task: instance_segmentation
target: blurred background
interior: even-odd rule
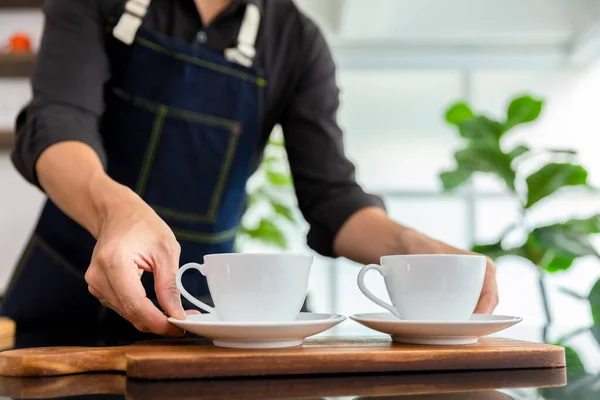
[[[573,219],[583,219],[600,213],[600,194],[590,187],[600,187],[600,1],[586,0],[295,0],[299,7],[316,20],[328,38],[337,63],[342,105],[338,119],[345,132],[347,154],[357,165],[357,177],[366,190],[384,197],[391,218],[450,244],[464,248],[497,242],[507,227],[519,220],[519,227],[504,242],[505,249],[523,243],[531,229]],[[549,314],[555,323],[554,337],[568,333],[560,328],[591,325],[595,321],[590,302],[577,298],[576,294],[586,298],[600,277],[600,262],[594,250],[569,248],[571,261],[553,269],[552,258],[537,266],[523,257],[510,256],[497,259],[500,302],[496,313],[522,316],[528,326],[544,326]],[[476,173],[452,191],[445,190],[440,174],[457,168],[455,152],[466,146],[460,118],[446,113],[456,102],[469,105],[453,109],[467,120],[480,115],[505,123],[512,99],[524,98],[513,107],[523,106],[527,115],[502,136],[502,145],[507,151],[519,145],[532,149],[565,149],[569,152],[543,152],[541,158],[524,162],[517,176],[517,192],[526,184],[525,178],[551,161],[584,167],[588,173],[586,186],[573,181],[527,210],[527,219],[523,223],[520,200],[495,173]],[[18,110],[31,97],[27,77],[32,55],[0,55],[0,267],[0,294],[5,290],[12,270],[37,217],[44,198],[42,194],[19,177],[9,161],[10,133]],[[254,199],[244,222],[239,244],[240,251],[307,251],[305,240],[306,226],[294,206],[294,197],[287,174],[280,132],[276,132],[268,152],[273,155],[248,185]],[[343,259],[317,258],[311,279],[310,306],[314,311],[349,314],[382,311],[359,292],[355,281],[360,266]],[[30,36],[34,52],[44,23],[38,1],[0,0],[0,46],[20,31]],[[371,273],[366,282],[376,294],[386,297],[382,278]],[[585,230],[585,243],[594,246],[599,242],[591,234],[600,227]],[[344,324],[345,333],[360,333],[362,328],[356,324]],[[272,208],[274,200],[285,208]],[[580,340],[594,340],[591,334]],[[556,178],[553,174],[541,182]]]

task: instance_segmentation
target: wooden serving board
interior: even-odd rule
[[[333,374],[344,373],[372,373],[410,371],[457,371],[565,367],[564,348],[556,346],[494,338],[483,338],[477,344],[465,346],[428,346],[393,343],[387,339],[358,338],[352,339],[329,339],[309,340],[301,347],[271,350],[246,350],[218,348],[205,341],[148,342],[119,347],[57,347],[11,350],[0,353],[0,376],[53,376],[92,372],[120,371],[132,378],[145,379],[176,379],[218,377]]]
[[[16,328],[16,325],[14,321],[8,318],[0,318],[0,350],[10,348],[15,345],[14,344]]]
[[[0,317],[0,339],[9,338],[13,338],[15,334],[16,330],[16,325],[14,321],[8,318],[4,318]]]

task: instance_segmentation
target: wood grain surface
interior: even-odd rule
[[[12,350],[0,353],[0,376],[55,376],[81,373],[114,371],[123,372],[129,377],[143,379],[184,379],[189,378],[327,374],[346,373],[371,373],[413,371],[451,371],[564,367],[565,363],[564,348],[556,346],[494,338],[483,338],[478,344],[465,346],[430,346],[399,344],[384,339],[337,339],[308,340],[301,347],[271,350],[244,350],[219,348],[203,342],[185,341],[139,343],[130,346],[103,348],[73,347],[58,347]]]
[[[16,326],[15,322],[8,318],[1,318],[0,316],[0,339],[9,338],[14,338],[14,337],[16,330]]]
[[[481,393],[493,394],[496,389],[556,387],[566,385],[566,368],[549,368],[542,369],[479,371],[432,373],[416,373],[350,376],[304,377],[225,379],[173,381],[151,381],[129,380],[124,375],[114,374],[86,374],[62,377],[30,378],[14,378],[0,377],[0,396],[15,398],[43,399],[98,394],[119,394],[130,400],[147,400],[170,399],[174,400],[233,399],[245,400],[272,399],[300,399],[342,397],[371,397],[419,395],[450,393],[456,394]],[[462,399],[467,397],[456,397]]]

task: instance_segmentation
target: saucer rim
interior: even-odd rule
[[[366,313],[354,314],[349,316],[350,319],[357,322],[362,321],[370,322],[402,324],[403,325],[443,325],[441,324],[450,325],[478,325],[495,324],[510,323],[514,322],[517,323],[521,322],[524,318],[517,316],[500,315],[492,314],[475,313],[472,315],[500,317],[501,318],[475,321],[443,321],[421,320],[384,319],[380,318],[365,317],[365,316],[384,315],[393,315],[390,313],[380,312],[378,313]]]
[[[285,321],[250,322],[248,321],[222,321],[218,320],[204,321],[193,321],[186,319],[182,320],[171,317],[167,318],[170,323],[181,323],[199,325],[205,325],[229,327],[265,327],[288,326],[302,326],[336,322],[340,323],[346,320],[348,317],[342,314],[330,313],[323,313],[301,312],[298,315],[308,315],[325,316],[328,318],[303,320]],[[211,314],[203,313],[200,315],[209,315]]]

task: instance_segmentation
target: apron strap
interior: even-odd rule
[[[230,61],[246,67],[251,67],[256,53],[255,46],[261,20],[260,11],[256,5],[249,2],[246,6],[245,15],[240,30],[237,41],[237,47],[235,48],[226,49],[224,53],[225,57]]]
[[[246,7],[244,18],[242,22],[237,40],[237,47],[224,50],[224,55],[230,61],[247,67],[251,67],[256,53],[255,46],[261,20],[260,11],[256,5],[249,3]],[[113,30],[113,36],[124,43],[130,45],[133,43],[147,13],[151,0],[128,0],[125,5],[125,11],[122,15],[117,24]]]
[[[113,30],[113,36],[124,43],[130,45],[134,42],[136,36],[139,29],[140,28],[147,13],[151,0],[128,0],[125,5],[125,11],[122,15],[119,21]]]

